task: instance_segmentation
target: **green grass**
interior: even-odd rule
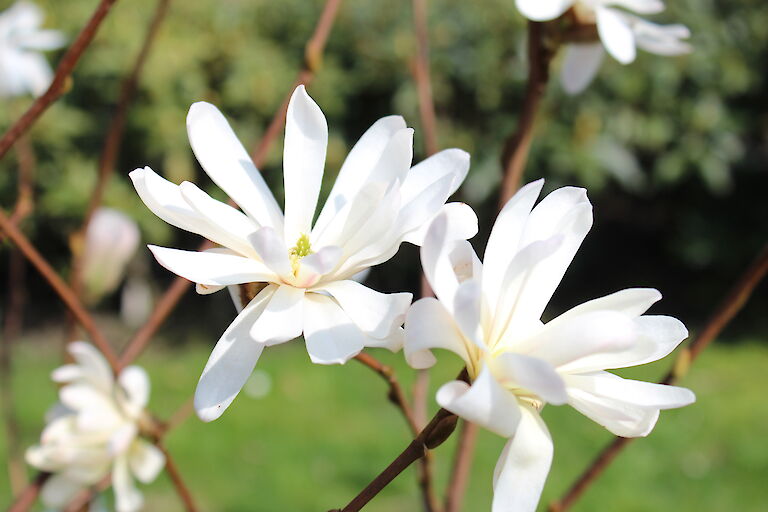
[[[354,362],[340,368],[311,365],[301,343],[296,342],[266,351],[258,367],[271,377],[272,389],[263,399],[242,394],[219,420],[207,425],[192,417],[167,437],[167,445],[203,511],[323,511],[344,505],[408,443],[408,432],[402,417],[385,398],[385,385],[374,373]],[[768,411],[765,402],[765,372],[768,367],[768,348],[753,343],[734,346],[712,346],[698,361],[684,384],[697,391],[698,403],[686,409],[664,412],[655,431],[647,438],[631,444],[573,510],[577,511],[765,511],[765,479],[768,474],[768,443],[765,439]],[[560,494],[611,437],[608,432],[567,407],[549,407],[543,412],[555,440],[555,459],[540,507]],[[139,362],[149,371],[154,385],[150,409],[165,418],[190,397],[210,350],[199,343],[180,348],[151,347]],[[21,342],[16,350],[14,380],[24,448],[36,441],[45,409],[55,400],[55,389],[46,376],[58,363],[58,353],[48,345]],[[490,511],[492,471],[504,440],[483,430],[479,438],[465,506],[466,511]],[[372,512],[420,510],[414,475],[411,469],[399,477],[365,509]],[[144,488],[148,511],[182,510],[165,475]],[[446,353],[431,375],[434,387],[456,375],[461,363]],[[438,487],[443,489],[454,446],[452,439],[436,451]],[[375,354],[396,367],[405,385],[410,386],[412,373],[402,362],[402,356],[379,352]],[[663,373],[670,361],[632,370],[629,375],[653,380]],[[0,507],[9,503],[8,480],[4,465],[0,474]],[[1,439],[0,454],[4,459],[7,447]]]

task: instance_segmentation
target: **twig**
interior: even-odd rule
[[[537,112],[549,79],[549,65],[554,53],[545,43],[545,23],[529,21],[528,43],[529,75],[521,114],[516,132],[506,140],[502,156],[503,178],[502,182],[499,209],[511,198],[519,187],[531,145]]]
[[[29,483],[25,489],[18,495],[8,509],[7,512],[25,512],[33,506],[40,492],[42,487],[51,475],[50,473],[43,472],[39,472],[36,476],[33,481]]]
[[[187,486],[185,484],[177,467],[170,454],[162,444],[157,444],[158,448],[162,451],[165,456],[166,462],[165,468],[187,512],[197,512],[198,509]]]
[[[88,509],[86,508],[97,494],[107,489],[111,484],[111,473],[110,472],[94,485],[88,488],[83,490],[79,493],[75,497],[64,510],[64,512],[81,512]]]
[[[435,109],[430,76],[428,32],[427,23],[427,9],[426,0],[413,0],[412,5],[414,29],[417,45],[417,53],[415,61],[414,72],[419,101],[419,109],[426,152],[428,156],[435,154],[438,150]]]
[[[91,43],[101,24],[113,5],[118,0],[101,0],[91,18],[62,58],[56,70],[53,80],[46,92],[35,101],[19,120],[18,119],[0,139],[0,159],[2,159],[13,145],[60,96],[66,89],[70,75],[84,52]]]
[[[264,135],[252,153],[253,160],[257,168],[261,167],[265,161],[271,145],[281,132],[285,122],[288,103],[295,87],[302,84],[309,85],[322,65],[322,57],[329,36],[334,24],[336,15],[342,0],[326,0],[326,1],[313,33],[306,45],[303,66],[299,72],[293,86],[285,98],[276,114],[272,119]]]
[[[768,272],[768,244],[762,248],[758,256],[732,288],[696,337],[677,357],[672,369],[659,383],[666,384],[673,384],[680,378],[686,374],[690,366],[700,354],[720,333],[732,320],[747,302],[755,288]],[[553,512],[561,512],[569,509],[597,479],[632,439],[617,437],[602,450],[589,466],[577,479],[560,500],[550,504],[549,509]]]
[[[447,488],[444,508],[445,512],[457,512],[461,509],[466,488],[469,478],[469,470],[471,468],[478,428],[477,424],[462,420],[462,424],[449,483]]]
[[[72,235],[70,243],[72,254],[70,285],[72,289],[78,296],[82,296],[82,267],[84,256],[84,243],[87,231],[94,213],[101,204],[107,184],[114,170],[115,163],[119,153],[124,133],[126,123],[128,108],[135,95],[143,68],[160,27],[167,13],[170,0],[158,0],[156,8],[151,20],[141,47],[131,71],[125,78],[121,86],[119,98],[106,135],[98,167],[97,180],[91,195],[81,227]],[[69,314],[66,331],[67,342],[75,338],[75,325],[74,318]]]
[[[83,306],[78,298],[63,280],[33,246],[28,239],[10,220],[2,210],[0,210],[0,227],[42,276],[50,285],[88,333],[109,362],[113,369],[117,368],[118,360],[111,346],[98,327],[92,317]]]

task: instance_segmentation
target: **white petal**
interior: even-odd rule
[[[68,505],[82,489],[86,487],[87,483],[78,482],[67,476],[59,474],[53,474],[45,483],[41,491],[41,499],[46,506],[55,509],[62,509]]]
[[[107,450],[110,456],[116,456],[124,454],[132,444],[138,434],[138,426],[134,423],[125,423],[121,426],[112,432],[109,438],[107,446]]]
[[[208,286],[222,286],[254,282],[264,282],[277,280],[275,273],[263,263],[254,259],[242,257],[230,251],[218,249],[207,250],[202,252],[181,250],[150,245],[147,246],[161,265],[172,272],[191,281]]]
[[[483,289],[492,309],[496,306],[502,285],[501,281],[506,273],[510,263],[517,253],[520,247],[520,241],[524,233],[527,220],[544,183],[543,179],[524,185],[506,204],[498,215],[491,232],[485,251],[483,261]]]
[[[129,470],[127,461],[125,456],[116,458],[112,473],[112,483],[116,500],[116,512],[136,512],[141,509],[143,502],[143,497],[140,491],[136,487]]]
[[[319,106],[309,97],[303,85],[298,85],[290,100],[287,111],[283,164],[284,168],[285,214],[285,240],[290,241],[297,240],[303,234],[310,235],[311,226],[317,204],[322,178],[328,138],[328,129],[326,120]]]
[[[388,142],[377,164],[371,172],[370,179],[372,181],[383,183],[388,185],[398,180],[401,184],[404,181],[411,166],[413,154],[413,136],[414,132],[412,128],[404,128],[395,133]]]
[[[59,396],[62,403],[69,408],[76,411],[86,409],[90,407],[101,407],[108,409],[113,406],[104,391],[98,389],[86,384],[76,383],[67,385],[61,388],[59,392]]]
[[[412,167],[408,172],[402,184],[401,189],[404,205],[416,198],[430,186],[447,176],[451,176],[450,185],[448,189],[446,198],[455,192],[464,180],[468,172],[470,164],[470,155],[466,152],[455,148],[441,151]]]
[[[664,316],[641,316],[633,321],[637,336],[629,348],[621,351],[593,355],[581,358],[561,367],[561,371],[571,373],[587,372],[641,365],[661,359],[673,351],[682,341],[688,337],[688,331],[680,321],[672,317]]]
[[[507,443],[497,463],[494,475],[494,492],[492,512],[535,512],[550,468],[553,455],[553,444],[547,428],[537,412],[526,406],[522,406],[520,422],[514,437]]]
[[[449,350],[460,356],[469,365],[470,359],[465,342],[453,319],[439,301],[429,296],[415,302],[408,311],[405,323],[405,337],[404,354],[409,365],[417,369],[422,369],[432,367],[436,361],[430,349],[440,348]]]
[[[500,386],[491,373],[490,369],[486,365],[471,386],[464,381],[454,381],[443,385],[437,392],[436,399],[439,405],[468,421],[476,423],[485,428],[504,437],[511,437],[517,429],[521,416],[521,409],[514,394]]]
[[[344,280],[321,285],[316,289],[328,292],[337,302],[354,323],[365,333],[375,338],[385,338],[403,323],[407,311],[412,299],[412,293],[398,293],[386,294],[375,291],[363,285],[351,280]]]
[[[458,202],[452,202],[442,206],[439,212],[430,220],[424,223],[417,229],[406,234],[403,240],[418,246],[423,245],[427,230],[431,224],[438,215],[444,215],[448,217],[448,222],[452,229],[452,235],[458,239],[463,240],[467,240],[475,236],[478,231],[478,221],[477,216],[473,209],[467,204]]]
[[[632,27],[636,40],[637,46],[646,51],[660,55],[671,56],[686,54],[692,51],[691,45],[683,40],[690,38],[690,31],[683,25],[658,25],[636,17],[631,17],[632,21]]]
[[[19,45],[29,50],[46,51],[56,50],[62,47],[66,44],[67,40],[63,33],[56,30],[36,30],[36,31],[21,35],[19,38]]]
[[[374,338],[364,333],[365,337],[365,347],[383,348],[387,349],[394,353],[398,352],[403,349],[405,338],[405,330],[401,327],[396,328],[385,337],[381,338]]]
[[[105,390],[111,389],[114,379],[114,375],[109,365],[100,351],[90,344],[82,341],[76,341],[68,344],[67,349],[85,374],[92,383]]]
[[[51,373],[51,379],[57,383],[67,383],[85,378],[84,374],[80,366],[73,364],[68,364],[57,368]]]
[[[482,291],[479,279],[468,279],[460,284],[456,291],[453,302],[453,315],[456,322],[465,337],[475,343],[479,348],[484,349],[485,345],[484,335],[482,325]]]
[[[430,184],[415,197],[406,203],[403,197],[403,205],[399,213],[400,228],[404,234],[418,229],[423,225],[432,220],[438,213],[450,194],[450,190],[454,176],[446,175],[434,183]]]
[[[303,306],[305,293],[304,289],[282,284],[272,295],[264,310],[255,320],[250,329],[250,337],[257,342],[269,346],[293,340],[301,334],[303,326]]]
[[[149,378],[145,370],[137,366],[127,366],[120,374],[118,380],[119,383],[125,393],[125,404],[133,415],[138,415],[148,405],[150,390],[150,383]]]
[[[632,317],[638,317],[647,311],[652,305],[660,300],[662,296],[658,290],[650,288],[631,288],[622,290],[606,296],[588,301],[577,306],[564,313],[551,322],[562,321],[571,317],[590,312],[610,310],[626,314]]]
[[[244,256],[255,258],[256,254],[248,239],[260,228],[258,224],[241,212],[230,206],[214,199],[191,182],[184,182],[178,185],[183,198],[197,213],[219,228],[221,239],[227,247],[238,252]]]
[[[269,227],[263,227],[251,237],[251,242],[264,263],[271,271],[280,276],[292,276],[292,269],[289,257],[289,251],[284,241],[275,230]]]
[[[662,0],[610,0],[609,4],[622,7],[640,14],[657,14],[661,12],[666,8]]]
[[[195,289],[196,293],[202,295],[206,295],[215,293],[227,287],[227,285],[204,285],[200,283],[196,283]]]
[[[304,316],[304,334],[308,353],[312,362],[318,364],[342,364],[359,353],[364,348],[365,338],[360,329],[352,322],[347,314],[329,297],[314,293],[308,293],[306,296]]]
[[[313,253],[301,259],[301,268],[306,267],[312,272],[316,274],[321,275],[329,273],[336,268],[340,261],[343,254],[342,248],[335,246],[327,246],[314,253]]]
[[[514,353],[508,352],[500,355],[494,360],[497,375],[503,378],[502,384],[508,384],[533,392],[547,402],[556,405],[564,405],[568,400],[565,383],[553,366],[541,359]]]
[[[264,347],[263,343],[258,343],[250,337],[249,332],[252,324],[265,308],[277,286],[269,285],[256,296],[241,312],[223,334],[214,348],[202,373],[195,392],[194,404],[198,417],[207,422],[217,419],[232,402],[250,375]]]
[[[566,93],[573,95],[580,93],[590,84],[597,73],[603,61],[605,53],[602,44],[598,43],[578,44],[568,44],[565,49],[561,74],[561,82]]]
[[[574,0],[516,0],[516,5],[521,14],[527,18],[534,21],[545,21],[552,20],[559,17],[569,8],[573,5]]]
[[[165,456],[161,450],[154,445],[142,439],[138,439],[133,444],[128,455],[128,461],[131,470],[138,480],[144,483],[148,483],[154,480],[165,465]]]
[[[401,116],[389,116],[380,119],[371,126],[358,141],[349,153],[343,164],[332,189],[313,230],[313,234],[318,235],[322,233],[335,216],[346,205],[356,197],[365,184],[371,178],[371,173],[392,136],[397,132],[406,128],[406,124]]]
[[[562,322],[553,322],[546,324],[542,330],[534,336],[518,344],[516,350],[525,354],[545,360],[553,366],[558,367],[590,355],[624,351],[634,344],[639,334],[632,319],[626,315],[612,311],[596,311],[570,318]]]
[[[199,102],[191,105],[187,118],[187,130],[190,143],[197,159],[210,178],[254,220],[262,226],[269,226],[281,231],[283,224],[283,216],[278,205],[259,172],[227,121],[218,109],[209,103]]]
[[[635,60],[636,55],[635,40],[632,30],[621,12],[609,8],[601,7],[596,8],[596,15],[598,31],[600,38],[607,51],[618,61],[623,64],[628,64]]]

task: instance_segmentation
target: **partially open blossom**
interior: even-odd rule
[[[59,402],[49,414],[48,423],[42,434],[40,444],[29,448],[26,454],[27,462],[38,469],[54,474],[43,485],[41,497],[47,507],[62,509],[82,490],[97,483],[110,473],[118,512],[130,512],[139,510],[143,502],[142,493],[136,488],[134,477],[144,483],[153,481],[165,464],[165,457],[159,449],[137,435],[144,418],[150,387],[148,377],[144,370],[135,366],[126,367],[116,379],[104,358],[92,345],[84,342],[72,342],[68,348],[76,363],[57,368],[51,376],[54,381],[63,385],[59,391]]]
[[[85,297],[87,302],[94,303],[107,294],[114,291],[120,283],[124,275],[126,266],[138,247],[140,238],[139,228],[135,221],[126,215],[116,210],[102,207],[95,211],[88,225],[84,242],[82,268]]]
[[[57,49],[64,45],[65,39],[59,31],[40,29],[44,16],[42,10],[31,2],[19,1],[0,14],[0,97],[16,96],[29,93],[39,97],[48,87],[52,79],[52,71],[46,59],[40,52]]]
[[[581,304],[546,323],[540,320],[546,306],[592,224],[592,207],[583,189],[568,187],[555,190],[533,208],[543,184],[541,179],[522,188],[505,206],[492,229],[482,264],[467,241],[454,239],[450,219],[438,217],[429,229],[421,251],[422,265],[437,298],[423,298],[412,305],[405,322],[405,355],[411,367],[427,368],[436,362],[430,350],[443,347],[459,355],[465,361],[472,384],[456,381],[441,386],[436,399],[443,408],[509,439],[499,459],[494,476],[493,512],[527,512],[535,509],[551,463],[554,446],[539,413],[545,404],[568,404],[617,435],[627,437],[645,436],[652,431],[661,410],[692,404],[695,398],[689,389],[620,378],[604,370],[639,365],[660,359],[670,353],[688,334],[683,324],[673,317],[642,315],[661,295],[655,289],[627,289]]]
[[[572,43],[566,47],[561,79],[564,89],[571,94],[578,94],[592,81],[602,62],[605,50],[621,64],[629,64],[635,60],[637,48],[660,55],[669,56],[690,53],[691,47],[685,40],[690,37],[690,31],[684,25],[658,25],[647,21],[627,11],[644,15],[660,13],[666,8],[662,0],[516,0],[517,7],[524,16],[533,21],[548,21],[558,18],[571,8],[575,21],[580,24],[596,25],[600,41]]]
[[[159,217],[175,226],[201,235],[222,246],[202,253],[149,246],[158,261],[171,271],[196,283],[198,292],[209,293],[233,285],[257,283],[255,296],[241,311],[217,343],[202,374],[194,400],[199,418],[209,421],[219,417],[241,389],[265,347],[289,341],[303,334],[311,361],[322,364],[344,363],[367,346],[398,350],[402,345],[402,321],[412,298],[410,293],[384,294],[371,290],[353,279],[357,274],[394,256],[403,240],[419,244],[430,221],[441,211],[461,227],[460,237],[472,237],[477,229],[477,218],[467,205],[444,202],[460,185],[469,169],[469,154],[456,149],[445,150],[411,168],[413,132],[399,116],[385,117],[374,123],[350,151],[326,202],[313,224],[325,161],[328,132],[325,116],[301,85],[291,96],[287,112],[283,167],[284,171],[285,215],[220,111],[206,102],[192,105],[187,120],[188,136],[196,157],[207,174],[241,207],[241,211],[215,200],[192,183],[171,184],[147,168],[134,170],[130,175],[142,200]]]

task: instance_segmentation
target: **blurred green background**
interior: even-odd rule
[[[695,332],[768,235],[768,173],[768,4],[761,0],[669,0],[668,10],[653,21],[685,23],[692,29],[695,52],[671,59],[643,53],[630,67],[606,60],[595,82],[580,96],[568,97],[554,79],[547,90],[525,179],[547,178],[547,191],[563,185],[586,186],[595,207],[595,224],[546,314],[552,316],[579,302],[631,286],[657,286],[666,298],[651,311],[678,316]],[[324,510],[344,504],[408,441],[403,422],[384,399],[382,382],[355,365],[327,368],[310,365],[298,342],[266,356],[259,365],[272,376],[273,390],[258,402],[242,396],[221,420],[207,426],[192,418],[168,440],[205,510]],[[220,107],[247,148],[255,145],[292,84],[323,2],[300,0],[174,1],[142,77],[115,175],[110,182],[105,203],[139,221],[144,242],[193,249],[199,240],[158,220],[138,199],[126,176],[135,167],[148,165],[172,181],[193,180],[216,197],[224,198],[197,166],[187,141],[184,118],[191,102],[205,99]],[[768,471],[764,369],[768,359],[768,295],[764,284],[717,345],[705,354],[685,383],[700,395],[697,406],[664,414],[651,439],[635,443],[585,499],[577,510],[764,510],[764,481]],[[472,169],[458,196],[478,210],[481,229],[475,244],[480,253],[495,215],[503,141],[515,127],[526,78],[524,22],[511,0],[430,0],[429,9],[432,75],[441,147],[459,147],[472,153]],[[122,80],[135,58],[155,3],[149,0],[119,1],[74,73],[71,90],[46,113],[30,133],[36,159],[35,212],[22,227],[53,265],[66,276],[69,263],[68,237],[80,223],[94,182],[98,157]],[[324,184],[330,185],[350,146],[371,123],[383,115],[399,113],[416,129],[416,161],[424,156],[412,69],[415,51],[410,2],[343,2],[318,75],[309,90],[329,119],[330,140]],[[139,363],[149,368],[155,387],[152,410],[166,416],[190,395],[211,347],[233,316],[225,295],[200,297],[189,293]],[[42,413],[56,396],[46,374],[58,364],[63,308],[45,284],[30,270],[26,279],[29,301],[13,367],[25,446],[33,442],[42,427]],[[609,435],[572,411],[549,407],[546,412],[556,440],[556,459],[544,499],[558,495]],[[368,284],[383,291],[415,289],[419,278],[417,251],[406,246],[393,260],[373,271]],[[465,510],[489,510],[491,469],[503,442],[484,432]],[[59,28],[72,40],[97,3],[93,0],[39,1],[47,12],[46,27]],[[414,479],[406,474],[371,505],[371,510],[416,510]],[[159,294],[172,278],[141,247],[128,272]],[[0,163],[0,205],[8,209],[15,201],[17,164],[12,153]],[[131,335],[117,318],[121,293],[113,293],[97,306],[101,321],[113,326],[118,347]],[[178,506],[164,479],[148,488],[149,510],[175,510]],[[262,171],[279,199],[282,180],[280,137]],[[0,101],[0,132],[30,104],[30,97]],[[0,250],[0,305],[5,310],[9,245]],[[432,379],[436,385],[456,373],[458,362],[447,357]],[[669,360],[639,372],[650,379],[662,374]],[[386,355],[407,382],[412,376],[396,356]],[[9,495],[6,474],[0,472],[0,507]],[[451,447],[441,447],[437,456],[447,467]],[[52,52],[49,59],[55,64],[64,52]]]

